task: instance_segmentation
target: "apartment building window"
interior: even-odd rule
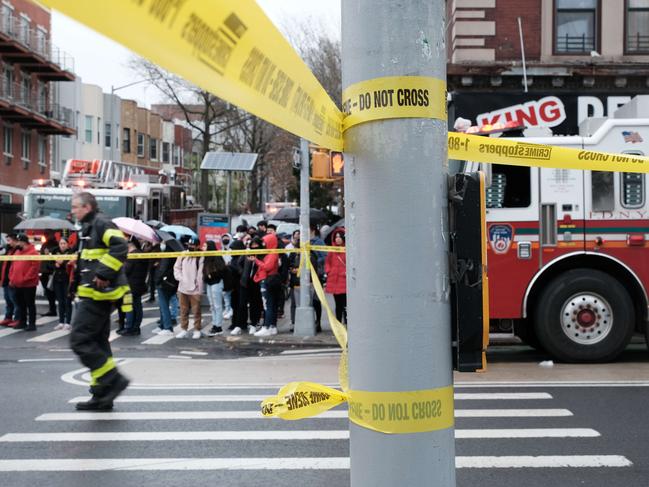
[[[47,33],[42,26],[38,26],[36,30],[36,49],[38,53],[44,56],[47,56]]]
[[[4,160],[7,165],[12,164],[13,154],[13,127],[6,125],[4,125],[3,130],[3,143]]]
[[[30,104],[31,98],[32,85],[31,76],[27,73],[21,71],[22,81],[21,85],[22,89],[22,102],[25,104]]]
[[[175,145],[177,146],[173,146],[173,165],[176,166],[180,166],[180,146]]]
[[[162,142],[162,162],[165,163],[169,163],[170,161],[170,153],[169,155],[170,149],[170,144],[167,142]]]
[[[145,141],[144,138],[144,134],[138,132],[137,137],[137,156],[140,157],[144,157],[144,145]]]
[[[157,161],[158,145],[158,140],[152,137],[151,136],[149,144],[150,150],[150,159],[156,161]]]
[[[38,91],[38,95],[39,103],[38,110],[42,113],[47,110],[47,85],[39,80],[37,86]]]
[[[111,148],[111,132],[112,128],[110,123],[106,123],[105,126],[105,147],[107,148]]]
[[[556,34],[555,43],[555,52],[559,54],[587,54],[596,49],[597,39],[598,0],[555,0],[555,30]]]
[[[39,170],[41,174],[44,174],[46,169],[46,157],[47,141],[44,136],[38,135],[38,160]]]
[[[641,53],[649,53],[649,0],[627,0],[626,5],[626,26],[625,30],[626,34],[626,53],[630,54]]]
[[[23,167],[26,168],[28,167],[30,161],[31,143],[31,135],[24,131],[21,135],[21,143],[22,147],[21,156],[23,163]]]
[[[85,118],[85,142],[88,143],[92,143],[93,139],[93,117],[90,115],[86,115]]]
[[[2,8],[2,31],[9,34],[13,34],[14,30],[13,25],[13,18],[14,20],[13,14],[14,14],[12,6],[3,3]]]
[[[30,45],[30,18],[24,14],[21,14],[20,17],[19,40],[26,45]]]
[[[123,131],[123,152],[125,153],[129,153],[131,152],[131,148],[130,129],[128,128],[124,128]]]
[[[101,135],[100,131],[101,125],[101,117],[97,117],[97,145],[100,145],[101,143]]]
[[[119,150],[119,138],[120,126],[118,122],[116,125],[115,144],[115,148]]]
[[[9,64],[4,64],[4,83],[5,85],[3,91],[4,95],[9,98],[13,97],[14,73],[14,69],[13,65]]]

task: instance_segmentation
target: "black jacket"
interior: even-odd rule
[[[178,287],[178,282],[174,276],[174,265],[176,261],[176,258],[165,258],[160,260],[159,264],[155,267],[154,278],[155,287],[162,289],[167,295],[175,294]]]
[[[107,217],[100,213],[90,212],[82,221],[83,226],[79,234],[79,249],[76,278],[78,284],[77,293],[79,297],[92,299],[98,301],[112,301],[120,299],[129,291],[127,280],[123,269],[123,265],[127,258],[128,246],[124,235]],[[93,281],[96,277],[110,282],[108,286],[102,290],[96,289]]]
[[[149,272],[149,261],[145,259],[128,259],[124,265],[124,271],[126,275],[131,292],[135,295],[144,295],[147,291],[147,279]]]

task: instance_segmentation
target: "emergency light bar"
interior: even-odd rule
[[[480,135],[486,135],[494,133],[499,133],[516,130],[522,130],[526,128],[524,124],[517,120],[504,123],[486,124],[479,126],[472,126],[467,129],[465,133],[469,134]]]

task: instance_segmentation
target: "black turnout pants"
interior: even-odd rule
[[[113,302],[107,301],[96,301],[86,298],[80,298],[77,308],[74,313],[70,338],[71,347],[82,363],[92,371],[102,367],[112,355],[109,339],[110,331],[110,317]]]
[[[44,290],[44,294],[48,302],[49,307],[48,312],[51,314],[56,314],[56,308],[55,293],[53,290],[49,290],[47,287],[49,280],[50,274],[42,274],[40,277],[40,281],[42,286]]]

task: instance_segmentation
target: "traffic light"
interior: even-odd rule
[[[334,178],[344,178],[344,157],[342,152],[338,152],[333,151],[330,152],[331,170],[331,176]]]
[[[462,372],[483,371],[486,367],[486,351],[489,339],[489,304],[488,295],[486,233],[486,210],[484,176],[482,172],[466,174],[456,174],[450,177],[449,198],[449,223],[451,259],[450,263],[453,355],[453,364],[455,369]]]

